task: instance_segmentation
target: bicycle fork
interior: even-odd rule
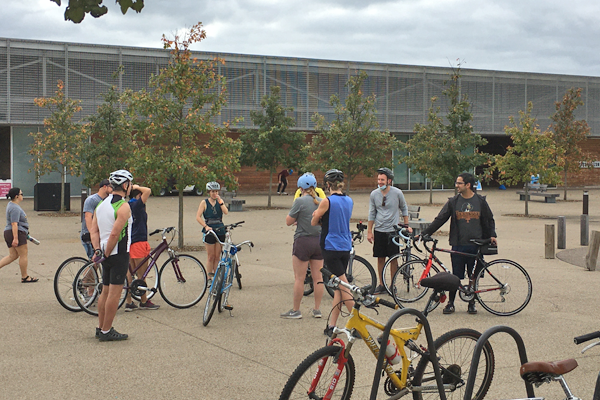
[[[326,392],[322,399],[325,400],[330,400],[335,390],[340,377],[348,360],[345,355],[346,349],[344,341],[340,339],[334,338],[329,342],[329,346],[335,343],[341,347],[336,361],[332,361],[337,364],[337,368]],[[313,396],[327,362],[327,356],[319,361],[318,367],[308,392],[309,398],[314,398]]]

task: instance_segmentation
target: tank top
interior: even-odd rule
[[[217,234],[225,234],[224,226],[223,221],[222,223],[223,213],[220,206],[217,201],[214,207],[210,204],[209,199],[205,199],[206,203],[206,208],[203,213],[203,217],[207,225],[211,227]],[[206,228],[203,228],[202,232],[206,234]]]
[[[322,216],[321,249],[332,251],[350,251],[352,248],[352,237],[350,231],[350,218],[352,213],[353,205],[352,199],[344,194],[333,194],[328,197],[329,201],[329,210]]]
[[[126,201],[119,195],[115,195],[111,194],[98,205],[95,212],[99,230],[100,240],[100,244],[102,251],[105,251],[106,246],[116,220],[117,215],[117,211]],[[129,253],[131,241],[131,228],[133,219],[130,217],[121,231],[116,245],[108,256]]]

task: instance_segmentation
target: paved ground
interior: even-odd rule
[[[201,316],[205,300],[191,309],[175,310],[158,298],[161,310],[130,313],[118,312],[115,327],[130,335],[130,340],[118,343],[99,343],[93,337],[96,319],[85,314],[67,312],[56,301],[52,287],[53,275],[60,262],[70,256],[84,254],[78,239],[79,217],[50,218],[33,211],[33,200],[22,203],[30,221],[32,235],[43,241],[40,246],[30,245],[30,273],[41,278],[39,284],[21,285],[17,265],[9,265],[0,272],[0,312],[1,328],[0,397],[8,399],[92,399],[145,398],[168,399],[276,399],[289,375],[303,358],[325,343],[322,331],[326,321],[307,318],[313,297],[305,298],[302,306],[303,320],[281,320],[278,314],[290,308],[293,276],[291,269],[292,228],[285,226],[284,220],[292,201],[291,197],[274,197],[274,205],[285,208],[277,210],[250,210],[226,216],[226,222],[245,220],[246,224],[234,232],[234,241],[253,240],[256,246],[252,253],[241,252],[244,290],[232,289],[233,318],[225,314],[215,315],[207,328],[201,325]],[[514,259],[526,267],[533,281],[533,299],[524,311],[513,317],[496,317],[482,310],[475,316],[466,314],[466,303],[457,304],[457,312],[449,317],[436,310],[429,318],[435,338],[450,329],[469,327],[482,331],[494,325],[503,324],[515,328],[524,338],[530,359],[553,360],[576,357],[580,366],[568,376],[571,387],[581,398],[591,398],[593,382],[600,368],[600,351],[594,349],[582,356],[572,340],[573,336],[598,330],[600,274],[556,259],[544,260],[544,225],[555,223],[555,219],[521,218],[506,215],[523,213],[524,206],[514,191],[485,191],[495,214],[499,237],[500,257]],[[519,364],[515,344],[505,334],[492,339],[496,355],[496,371],[489,399],[523,397],[526,391],[518,375]],[[567,217],[567,249],[579,249],[579,217],[582,201],[559,201],[556,205],[533,201],[529,204],[531,214]],[[364,345],[357,345],[353,352],[357,365],[356,399],[367,399],[376,363]],[[150,198],[148,206],[150,229],[172,225],[177,221],[177,198]],[[185,197],[185,244],[200,245],[200,229],[194,218],[200,198]],[[600,190],[590,190],[591,228],[600,231]],[[353,217],[367,219],[368,193],[352,194],[356,204]],[[536,390],[538,395],[559,399],[557,383]],[[250,206],[266,205],[266,195],[239,196]],[[408,193],[407,198],[411,204],[428,203],[428,193]],[[432,219],[441,207],[424,205],[421,216]],[[369,244],[365,242],[357,247],[357,252],[372,261]],[[378,316],[372,311],[366,311],[380,321],[386,321],[392,313],[383,308]],[[435,192],[434,203],[443,203],[451,192]],[[331,299],[325,298],[322,311],[330,310]],[[581,191],[571,191],[570,198],[581,199]],[[404,326],[413,325],[412,317],[398,323]],[[194,254],[204,262],[206,255],[200,251]],[[74,199],[71,206],[77,211],[79,201]],[[1,210],[7,201],[0,201]],[[7,254],[0,247],[0,256]]]

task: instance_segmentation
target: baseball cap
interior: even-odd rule
[[[105,179],[101,181],[99,185],[99,188],[102,188],[104,186],[109,186],[110,184],[109,180],[107,179]]]

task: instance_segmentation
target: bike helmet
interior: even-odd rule
[[[377,171],[378,174],[382,174],[386,175],[388,179],[394,179],[394,174],[392,170],[386,167],[381,167],[383,168],[379,168]]]
[[[315,189],[317,185],[317,181],[315,177],[312,173],[305,173],[298,179],[297,184],[298,187],[306,190],[307,189],[311,187]]]
[[[324,182],[332,182],[330,183],[337,182],[343,182],[344,178],[344,173],[341,171],[337,169],[329,169],[325,174],[324,178]]]
[[[206,190],[209,191],[216,190],[220,190],[220,185],[218,182],[212,181],[214,182],[208,182],[206,185]]]
[[[133,181],[133,177],[131,173],[129,171],[125,170],[118,170],[113,172],[112,172],[109,177],[109,182],[114,185],[118,186],[128,181],[130,182]]]

